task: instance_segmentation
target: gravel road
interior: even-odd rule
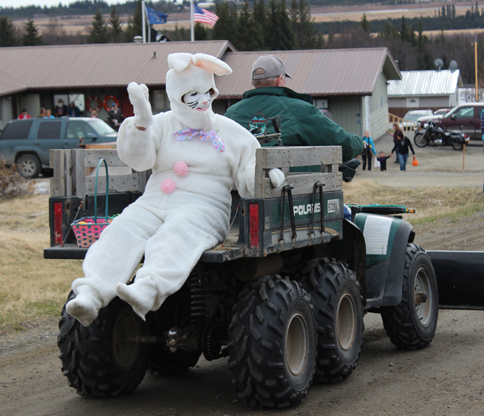
[[[170,378],[148,375],[134,393],[123,398],[98,400],[80,397],[69,387],[61,373],[56,344],[56,322],[51,322],[21,334],[0,339],[0,361],[1,415],[29,416],[36,415],[62,416],[109,415],[117,416],[152,415],[212,415],[216,416],[237,415],[351,416],[362,415],[432,415],[445,416],[470,415],[481,416],[484,403],[484,335],[482,325],[484,311],[457,311],[441,310],[436,336],[428,348],[414,352],[396,350],[385,334],[379,315],[370,314],[365,317],[365,328],[362,354],[358,367],[350,378],[343,382],[329,385],[315,385],[302,403],[296,408],[280,411],[253,409],[239,402],[230,381],[230,375],[226,358],[209,363],[202,359],[196,367],[184,375]]]
[[[441,310],[435,339],[428,348],[414,352],[400,351],[393,347],[386,335],[379,315],[366,314],[363,349],[359,365],[351,377],[343,382],[330,385],[315,385],[300,406],[282,411],[268,411],[250,408],[238,401],[231,380],[226,359],[209,362],[201,360],[197,367],[184,375],[168,378],[148,374],[138,389],[131,395],[119,399],[93,400],[77,396],[74,390],[67,386],[66,379],[61,372],[56,344],[57,320],[52,320],[22,333],[0,337],[0,415],[10,416],[55,415],[114,415],[118,416],[151,415],[285,415],[303,416],[314,415],[342,416],[371,415],[433,415],[444,416],[469,415],[482,416],[484,406],[484,311],[461,311]],[[434,185],[483,187],[484,159],[481,145],[466,148],[466,169],[462,171],[462,153],[443,148],[416,149],[420,164],[417,168],[409,167],[407,172],[399,172],[397,165],[389,163],[389,172],[359,172],[355,180],[373,180],[379,183],[392,186],[413,187]],[[435,249],[445,248],[445,243],[458,235],[472,232],[470,240],[479,242],[471,249],[484,251],[484,223],[481,213],[475,215],[471,227],[468,221],[451,225],[445,235],[428,233],[424,237],[425,247]],[[387,152],[391,149],[391,139],[384,138],[376,142],[376,147]],[[468,250],[469,235],[466,243],[462,238],[452,249]]]

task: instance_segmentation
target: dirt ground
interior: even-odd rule
[[[96,400],[80,397],[70,388],[61,372],[56,343],[58,321],[52,320],[22,333],[0,337],[0,415],[10,416],[55,415],[87,415],[209,415],[220,416],[253,415],[329,416],[384,415],[431,415],[446,416],[467,415],[482,416],[484,406],[484,311],[463,311],[441,310],[435,339],[427,349],[411,352],[397,350],[390,342],[384,331],[379,314],[366,314],[363,348],[359,365],[351,377],[344,382],[328,385],[315,385],[305,400],[296,408],[281,411],[253,409],[237,401],[226,359],[209,362],[202,359],[196,367],[184,375],[168,378],[148,374],[137,390],[129,396],[116,399]],[[465,167],[463,172],[463,153],[444,148],[416,149],[419,167],[408,166],[408,171],[402,173],[390,159],[387,173],[375,170],[358,172],[354,181],[371,180],[384,185],[407,188],[423,186],[470,186],[482,193],[484,170],[484,158],[481,143],[466,148]],[[423,226],[418,232],[418,243],[427,249],[484,250],[484,206],[482,211],[464,220]],[[388,152],[391,148],[391,138],[385,137],[375,142],[376,149]]]

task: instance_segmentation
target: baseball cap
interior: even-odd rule
[[[273,55],[263,55],[258,58],[252,65],[252,79],[257,79],[274,78],[284,74],[287,77],[292,79],[292,77],[288,74],[284,65],[281,60],[277,57]],[[258,74],[254,74],[256,69],[262,69],[265,73]]]
[[[111,105],[112,106],[116,106],[117,105],[114,101]]]

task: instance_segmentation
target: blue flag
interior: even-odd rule
[[[147,17],[149,24],[163,24],[167,22],[168,15],[164,13],[156,11],[152,9],[145,6],[146,10]]]

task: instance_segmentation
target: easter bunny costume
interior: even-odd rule
[[[114,219],[88,251],[83,264],[84,277],[75,280],[71,286],[77,296],[66,305],[67,311],[87,327],[96,318],[101,307],[105,307],[117,295],[131,305],[142,320],[149,311],[157,310],[168,296],[179,290],[205,250],[210,249],[225,239],[228,233],[232,191],[234,184],[242,197],[252,197],[254,192],[255,152],[259,145],[256,139],[237,123],[212,111],[211,102],[218,94],[213,75],[231,74],[231,67],[211,55],[176,53],[168,56],[169,70],[166,76],[166,89],[172,110],[152,116],[147,86],[130,83],[128,89],[130,100],[134,108],[135,116],[126,119],[120,127],[117,144],[119,156],[126,164],[138,171],[153,169],[143,195]],[[285,175],[279,170],[273,169],[270,173],[271,182],[276,186],[282,185]],[[134,284],[127,284],[144,255],[144,264],[137,272]]]

